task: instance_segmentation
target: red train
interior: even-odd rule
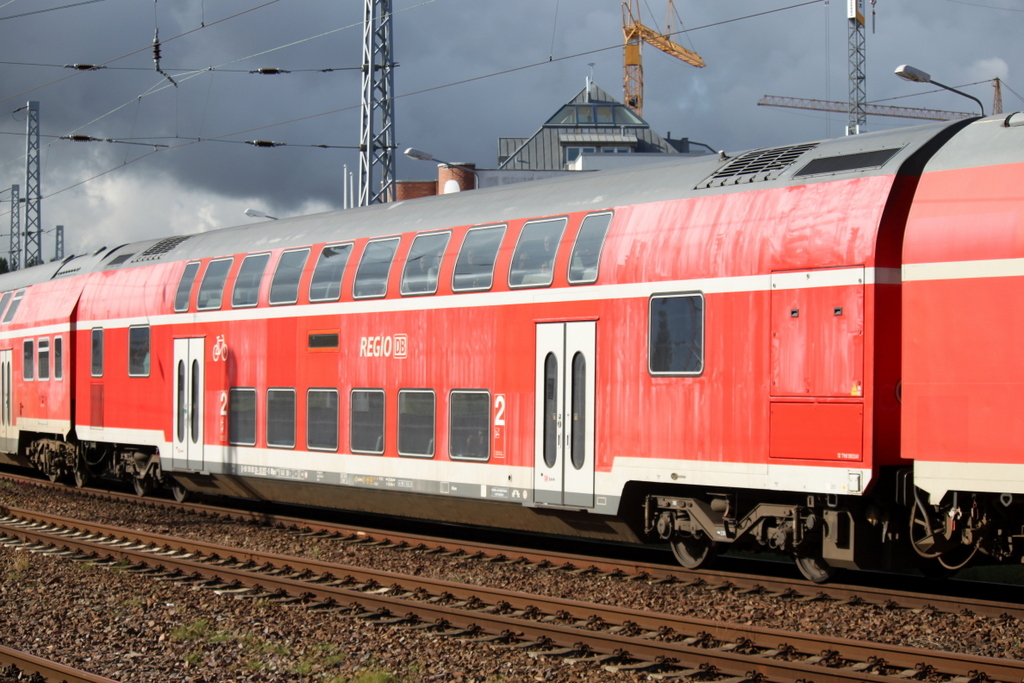
[[[1019,560],[1024,551],[1024,295],[1024,113],[712,157],[695,158],[136,243],[0,276],[0,460],[82,483],[99,473],[128,477],[141,495],[166,482],[178,496],[204,492],[547,532],[670,544],[682,565],[701,566],[729,543],[790,553],[808,579],[824,582],[840,567],[958,568],[981,554],[994,561]]]

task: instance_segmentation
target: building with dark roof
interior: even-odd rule
[[[549,118],[533,136],[526,138],[501,137],[498,142],[498,168],[502,170],[546,170],[551,171],[581,168],[577,162],[585,154],[673,154],[689,152],[687,139],[671,140],[664,138],[651,129],[650,125],[633,111],[588,80],[587,86]]]

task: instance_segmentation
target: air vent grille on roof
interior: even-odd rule
[[[817,143],[806,144],[752,151],[734,159],[697,186],[698,189],[747,182],[771,180],[778,177],[804,153],[815,148]]]
[[[129,259],[135,254],[129,253],[127,254],[122,254],[117,256],[113,259],[107,264],[108,267],[115,266],[119,265],[125,262]]]
[[[77,265],[72,267],[63,266],[55,273],[51,279],[56,279],[74,274],[81,270],[81,265]]]
[[[801,177],[813,175],[844,172],[877,168],[881,167],[900,151],[901,148],[892,148],[813,159],[797,172],[794,177]]]
[[[164,239],[154,244],[138,255],[132,262],[146,261],[159,259],[162,255],[172,250],[184,241],[190,239],[191,235],[177,236]]]

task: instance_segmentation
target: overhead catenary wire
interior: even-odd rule
[[[51,197],[70,190],[157,153],[180,149],[201,142],[221,141],[238,143],[243,141],[229,141],[224,139],[274,127],[357,109],[360,105],[356,104],[326,111],[245,129],[207,138],[181,138],[182,144],[152,150],[120,165],[101,172],[68,186],[50,193],[45,197]],[[621,48],[621,43],[584,51],[548,60],[530,63],[481,75],[424,88],[395,96],[396,100],[505,75],[549,64],[587,56]],[[806,0],[795,4],[754,13],[673,32],[669,36],[706,29],[817,4],[827,0]],[[147,95],[171,86],[157,84]],[[435,0],[426,0],[415,7],[437,2]],[[345,27],[320,34],[326,35],[340,31]],[[280,48],[275,48],[258,54],[265,54]],[[241,58],[227,63],[235,63],[246,58]],[[262,6],[279,0],[271,0]],[[309,145],[313,147],[328,147],[317,145]],[[135,54],[142,50],[138,50],[129,54]],[[400,11],[408,11],[411,7]],[[192,29],[189,33],[200,29]],[[123,108],[127,103],[117,108]],[[342,149],[347,147],[337,146]]]

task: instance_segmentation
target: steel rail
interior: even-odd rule
[[[80,670],[21,651],[2,646],[0,646],[0,663],[7,667],[14,665],[23,673],[35,674],[50,682],[79,683],[119,683],[115,680]]]
[[[926,670],[973,680],[982,671],[989,681],[1018,681],[1024,664],[1020,662],[824,637],[750,626],[731,626],[711,621],[552,598],[284,556],[256,552],[154,534],[134,533],[129,530],[25,511],[25,520],[2,519],[0,527],[26,543],[61,547],[47,552],[79,558],[101,556],[108,562],[127,561],[146,571],[163,571],[162,578],[207,576],[210,589],[251,597],[289,596],[330,608],[346,603],[360,615],[404,615],[396,621],[430,622],[440,620],[460,628],[481,628],[492,633],[513,632],[532,640],[577,648],[581,640],[598,653],[628,652],[630,656],[651,662],[672,659],[688,668],[708,666],[737,675],[754,671],[794,680],[814,674],[813,681],[852,681],[885,680],[879,671],[895,670],[903,678]],[[803,656],[803,661],[776,661],[779,654]],[[845,664],[842,668],[825,668],[817,662]]]
[[[823,599],[889,607],[896,605],[908,609],[924,609],[953,614],[968,612],[983,616],[999,618],[1007,615],[1024,620],[1024,605],[960,596],[956,597],[840,583],[812,584],[805,580],[769,577],[710,569],[689,570],[673,565],[601,558],[553,551],[539,551],[501,545],[384,530],[197,503],[178,503],[169,499],[141,498],[135,495],[90,488],[77,489],[37,479],[1,472],[0,477],[38,486],[90,497],[114,500],[157,509],[167,509],[300,531],[307,536],[328,540],[360,539],[366,543],[430,551],[434,549],[498,559],[504,558],[521,559],[531,563],[549,564],[570,570],[585,570],[612,575],[626,575],[645,578],[653,582],[707,583],[711,588],[778,594],[807,599]]]

